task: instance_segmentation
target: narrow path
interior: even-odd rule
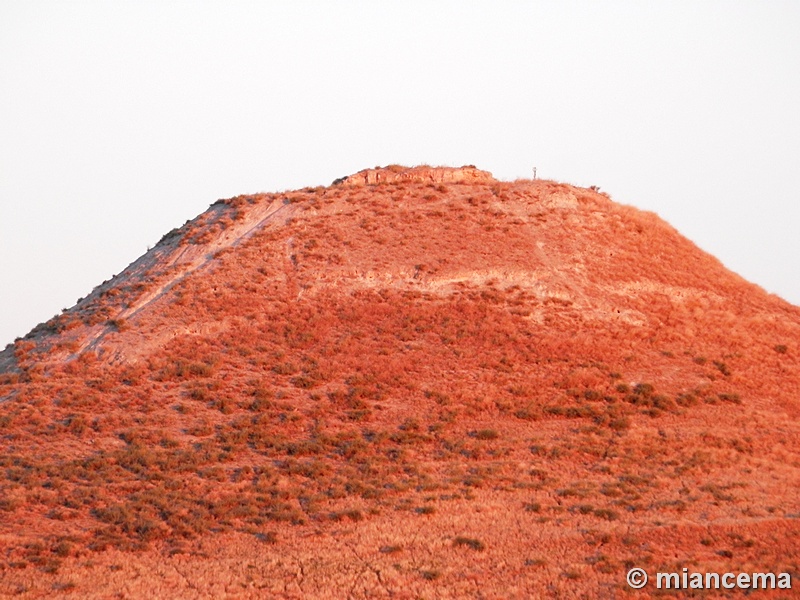
[[[217,238],[208,244],[191,248],[179,247],[162,259],[153,262],[143,275],[159,264],[173,265],[177,267],[176,271],[154,289],[141,297],[136,302],[116,315],[115,319],[130,319],[166,295],[173,288],[193,273],[209,265],[219,251],[239,245],[276,218],[281,213],[286,219],[297,209],[292,205],[275,199],[267,208],[265,214],[257,210],[250,211],[252,216],[228,228]],[[111,329],[107,326],[101,326],[97,331],[90,334],[70,356],[69,361],[87,350],[96,350]],[[154,253],[158,250],[158,246],[149,252]],[[119,286],[120,281],[114,283]],[[129,279],[130,275],[123,279]]]

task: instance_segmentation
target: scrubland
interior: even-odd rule
[[[628,568],[798,572],[800,363],[800,310],[734,275],[654,215],[615,203],[603,193],[548,181],[440,183],[410,180],[357,187],[343,185],[227,199],[168,235],[145,257],[0,354],[0,595],[27,597],[355,597],[428,598],[639,597],[624,584]]]

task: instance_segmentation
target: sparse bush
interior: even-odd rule
[[[627,417],[619,417],[613,419],[609,421],[609,427],[613,430],[619,432],[627,431],[630,427],[630,419]]]
[[[129,330],[130,326],[126,320],[122,318],[118,318],[114,319],[111,319],[106,322],[107,325],[116,331],[123,332]]]
[[[536,410],[531,407],[527,407],[516,410],[513,414],[516,418],[523,420],[537,420],[538,414]]]
[[[269,531],[262,533],[257,533],[256,538],[260,541],[267,544],[276,544],[278,541],[278,537],[276,531]]]
[[[471,538],[462,536],[457,536],[453,542],[454,546],[465,546],[473,550],[478,551],[483,551],[485,548],[485,544],[481,541],[475,538]]]
[[[536,567],[542,567],[547,565],[547,560],[540,558],[534,559],[525,559],[525,566]]]
[[[721,401],[736,404],[741,404],[742,402],[739,394],[733,393],[721,393],[717,395]]]
[[[469,433],[470,437],[480,440],[494,440],[500,438],[499,434],[496,430],[492,429],[480,429],[482,430],[473,431]]]
[[[603,508],[599,509],[596,509],[593,511],[594,515],[602,519],[610,521],[617,520],[619,517],[619,513],[611,509]]]
[[[690,407],[695,406],[700,402],[695,395],[691,393],[683,393],[678,395],[675,401],[678,406],[685,407]]]
[[[714,366],[725,376],[727,376],[731,375],[731,372],[728,366],[724,362],[720,361],[713,361]]]
[[[573,512],[577,512],[583,515],[585,515],[593,513],[595,509],[592,505],[583,504],[573,506],[570,510]]]

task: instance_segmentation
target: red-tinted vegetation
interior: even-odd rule
[[[148,255],[0,355],[0,529],[0,594],[42,590],[89,595],[99,578],[106,585],[160,557],[185,577],[170,587],[215,590],[195,577],[197,568],[212,568],[243,594],[317,597],[351,595],[421,595],[434,588],[455,597],[530,595],[548,585],[555,595],[623,589],[628,567],[798,571],[798,448],[800,310],[740,279],[652,214],[615,204],[604,194],[547,181],[448,183],[441,178],[360,186],[343,185],[221,200],[197,219],[166,235]],[[266,558],[293,555],[303,569],[258,562],[259,576],[223,566],[251,548]]]

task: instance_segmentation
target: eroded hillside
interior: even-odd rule
[[[535,597],[542,588],[565,595],[621,593],[627,566],[798,570],[798,417],[800,310],[730,273],[656,216],[615,203],[599,192],[548,181],[499,182],[475,168],[390,168],[361,171],[328,187],[239,197],[215,203],[205,214],[168,234],[149,253],[2,354],[0,519],[0,592],[40,593],[44,585],[81,598],[112,589],[135,596],[154,592],[300,597],[417,597],[435,590],[442,597]]]

